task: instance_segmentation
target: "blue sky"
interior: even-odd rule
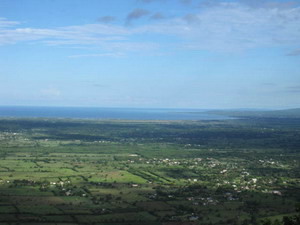
[[[0,105],[69,106],[120,107],[202,108],[291,108],[300,107],[300,1],[270,0],[111,0],[0,0]]]

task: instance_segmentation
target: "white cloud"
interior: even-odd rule
[[[104,41],[123,40],[129,32],[124,28],[120,26],[116,26],[101,24],[88,24],[86,25],[65,27],[50,29],[23,28],[0,29],[0,44],[11,44],[16,43],[20,41],[33,41],[31,40],[39,41],[43,40],[47,43],[52,43],[53,45],[56,41],[59,44],[94,44],[98,42]]]
[[[180,37],[186,41],[186,47],[198,49],[217,50],[241,50],[250,48],[276,46],[300,44],[300,8],[254,8],[235,3],[225,3],[214,7],[210,7],[203,9],[198,13],[193,15],[192,20],[187,20],[187,16],[173,20],[155,27],[148,26],[148,29],[152,31],[172,34]]]
[[[1,18],[0,16],[0,28],[9,27],[14,26],[20,24],[19,22],[13,21],[9,21],[5,18]]]
[[[170,38],[178,47],[190,49],[220,51],[237,51],[251,48],[268,47],[290,47],[293,49],[300,45],[300,7],[291,4],[283,6],[278,4],[274,4],[261,7],[254,7],[252,5],[235,2],[222,2],[218,1],[218,4],[207,4],[207,7],[202,6],[199,11],[192,14],[182,15],[172,19],[166,19],[160,22],[146,21],[150,24],[145,24],[132,27],[121,26],[110,24],[90,24],[74,26],[61,27],[50,29],[20,28],[20,23],[13,21],[9,21],[3,18],[0,19],[0,45],[11,44],[22,42],[41,42],[50,45],[96,45],[103,50],[120,52],[121,51],[146,51],[156,49],[165,44],[159,42],[161,36]],[[148,38],[150,34],[155,36],[155,43]]]

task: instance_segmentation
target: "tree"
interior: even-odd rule
[[[262,221],[262,225],[272,225],[272,221],[270,219],[266,219]]]
[[[282,221],[284,225],[296,225],[298,224],[294,223],[293,217],[284,216]]]
[[[282,219],[283,225],[299,225],[300,223],[300,204],[299,202],[296,206],[296,210],[298,213],[297,215],[288,217],[288,216],[283,217],[283,221]]]

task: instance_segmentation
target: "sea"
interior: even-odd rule
[[[100,108],[92,107],[46,107],[24,106],[0,106],[0,117],[5,118],[59,118],[82,119],[92,119],[115,120],[220,120],[233,119],[233,118],[226,116],[210,114],[205,112],[209,110],[189,109],[170,109],[156,108],[158,109],[150,108],[106,108],[98,107]]]

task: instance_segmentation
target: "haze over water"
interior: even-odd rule
[[[27,118],[64,118],[107,119],[142,120],[216,120],[231,119],[230,117],[203,113],[205,110],[187,109],[151,109],[121,108],[109,108],[75,107],[35,107],[13,106],[0,106],[0,117]]]

